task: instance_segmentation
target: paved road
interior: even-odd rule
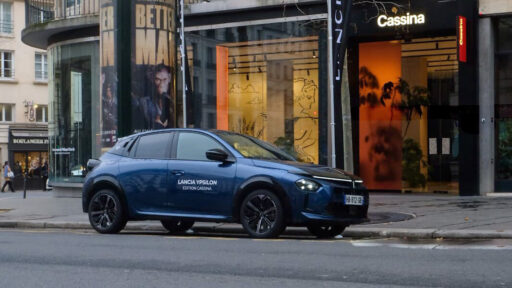
[[[402,242],[395,240],[364,240],[342,239],[323,241],[306,238],[267,240],[255,240],[226,235],[203,235],[174,237],[164,234],[141,234],[125,233],[117,235],[101,235],[86,231],[32,231],[0,230],[0,287],[195,287],[409,287],[512,287],[512,277],[510,270],[512,255],[512,241],[508,240],[480,242]]]

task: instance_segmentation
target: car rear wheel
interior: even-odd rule
[[[312,234],[319,238],[332,238],[338,235],[339,235],[345,230],[346,226],[342,225],[308,225],[307,228],[310,232]]]
[[[188,230],[194,225],[194,221],[182,220],[161,220],[163,227],[171,233],[182,233]]]
[[[253,237],[258,238],[273,238],[278,236],[285,229],[284,210],[280,199],[273,193],[267,190],[256,190],[248,195],[243,201],[240,210],[240,217],[241,223],[248,234]]]
[[[101,190],[94,194],[89,204],[88,214],[90,223],[97,232],[104,234],[110,234],[117,233],[125,227],[127,221],[124,209],[120,199],[116,193],[110,190]]]

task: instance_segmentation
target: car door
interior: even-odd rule
[[[161,132],[142,135],[137,141],[130,156],[121,161],[119,166],[120,172],[119,180],[124,190],[131,208],[134,208],[138,213],[155,214],[169,212],[168,201],[168,161],[170,157],[170,152],[173,133],[167,132]]]
[[[234,180],[236,172],[236,163],[231,155],[232,161],[224,163],[207,159],[206,152],[211,149],[221,149],[225,151],[229,154],[228,150],[214,138],[204,133],[196,132],[180,132],[174,142],[175,156],[169,161],[170,201],[174,207],[175,211],[188,214],[209,215],[221,217],[229,217],[231,214],[231,204],[234,186]]]

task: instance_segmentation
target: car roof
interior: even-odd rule
[[[245,136],[245,135],[225,130],[211,129],[210,130],[194,128],[167,128],[165,129],[161,129],[145,131],[126,136],[118,139],[118,143],[124,140],[130,140],[136,138],[140,136],[158,133],[169,132],[178,132],[182,131],[203,133],[213,137],[227,145],[227,149],[237,157],[241,157],[242,156],[239,152],[234,149],[217,134],[221,132],[226,133]]]
[[[165,129],[161,129],[145,131],[136,133],[121,138],[118,140],[134,137],[150,134],[162,132],[173,132],[173,131],[177,132],[181,131],[194,132],[199,132],[206,133],[206,134],[218,136],[217,134],[220,133],[227,133],[236,135],[247,136],[242,134],[230,131],[224,130],[214,129],[210,129],[188,128],[167,128]]]

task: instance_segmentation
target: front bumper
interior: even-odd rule
[[[341,183],[326,181],[321,183],[323,187],[316,192],[304,194],[304,199],[303,208],[300,214],[301,222],[309,223],[341,224],[346,225],[357,224],[369,221],[368,217],[369,197],[368,193],[365,187],[360,184],[356,185],[348,183]],[[362,196],[364,200],[363,205],[347,205],[344,203],[345,195],[355,195]]]

